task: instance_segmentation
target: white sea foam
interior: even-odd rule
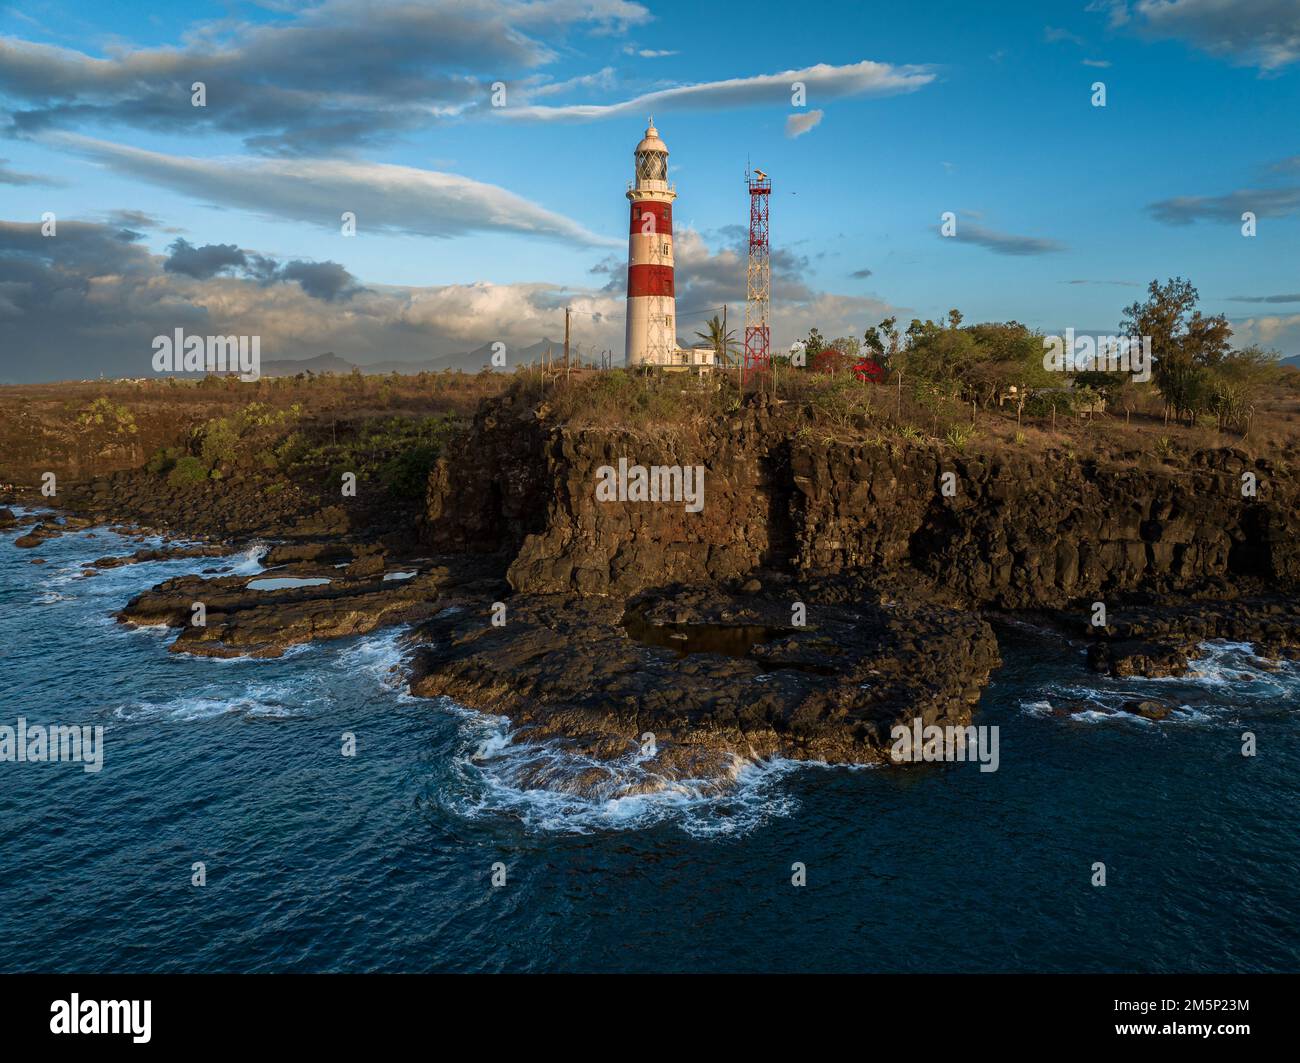
[[[415,698],[408,693],[405,663],[410,651],[404,641],[409,629],[404,626],[385,630],[367,637],[343,650],[339,657],[339,665],[350,674],[360,672],[369,676],[384,690],[404,701],[418,702],[424,699]]]
[[[532,832],[579,834],[642,829],[669,822],[696,837],[746,834],[773,817],[792,814],[796,800],[779,785],[786,776],[805,765],[783,759],[749,760],[735,756],[720,779],[672,779],[653,771],[654,761],[642,756],[639,749],[613,761],[599,760],[574,751],[558,740],[532,741],[514,734],[507,719],[469,711],[448,699],[440,699],[443,707],[457,716],[461,725],[449,779],[441,794],[443,802],[454,813],[473,820],[502,816],[514,817]]]
[[[1200,644],[1184,676],[1148,678],[1128,677],[1121,679],[1099,676],[1087,683],[1056,683],[1042,689],[1038,697],[1020,702],[1020,710],[1026,715],[1041,718],[1055,717],[1057,709],[1068,703],[1083,703],[1096,707],[1065,714],[1060,718],[1092,723],[1123,721],[1144,724],[1193,724],[1236,723],[1243,712],[1274,710],[1295,704],[1300,690],[1300,664],[1289,660],[1267,665],[1256,656],[1251,643],[1217,640]],[[1154,698],[1178,703],[1163,721],[1153,721],[1123,709],[1124,703]]]
[[[231,569],[233,575],[254,575],[263,571],[262,560],[270,548],[264,540],[255,540],[246,549]]]

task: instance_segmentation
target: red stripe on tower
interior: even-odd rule
[[[629,234],[662,235],[672,236],[672,204],[665,202],[648,201],[632,204]]]
[[[674,268],[669,265],[638,264],[629,266],[628,275],[628,296],[662,296],[675,297]]]

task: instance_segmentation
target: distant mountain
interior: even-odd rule
[[[267,360],[262,362],[261,373],[266,376],[290,376],[309,371],[313,373],[350,373],[354,364],[330,351],[310,358],[298,359]]]
[[[470,351],[436,356],[424,361],[408,360],[387,360],[371,363],[354,363],[330,351],[310,358],[269,360],[262,362],[262,374],[269,376],[290,376],[304,372],[349,374],[355,368],[366,374],[389,374],[415,375],[421,372],[438,372],[448,369],[475,373],[492,364],[493,343],[486,343]],[[527,347],[506,349],[506,369],[545,361],[549,349],[552,360],[559,361],[563,356],[563,343],[548,339],[543,339]],[[592,360],[598,358],[598,353],[575,346],[571,354],[574,359]]]

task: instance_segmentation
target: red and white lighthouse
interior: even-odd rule
[[[675,189],[667,183],[668,151],[651,118],[644,137],[635,149],[635,180],[626,193],[631,204],[626,327],[626,366],[633,367],[646,365],[669,366],[677,360],[676,322],[672,220],[672,203],[676,196]]]

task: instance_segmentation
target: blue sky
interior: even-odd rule
[[[265,357],[300,357],[331,349],[359,361],[446,354],[500,338],[516,346],[561,333],[563,304],[581,307],[583,343],[620,351],[630,155],[651,109],[673,155],[681,310],[729,303],[739,321],[745,287],[735,228],[747,221],[743,177],[747,158],[773,174],[774,344],[784,346],[815,324],[828,334],[860,333],[886,313],[935,318],[956,305],[969,321],[1015,319],[1044,330],[1111,331],[1150,278],[1186,275],[1200,288],[1203,309],[1229,314],[1242,341],[1300,352],[1300,2],[1200,0],[831,4],[477,0],[460,4],[120,3],[33,0],[0,12],[0,234],[1,379],[100,370],[129,373],[165,324],[262,332]],[[85,224],[55,248],[26,231],[46,212]],[[235,250],[192,269],[173,257],[176,239]],[[791,107],[789,72],[805,72],[807,107]],[[189,107],[188,83],[206,78],[208,108]],[[345,209],[358,213],[358,236],[342,237],[336,218]],[[938,236],[943,211],[958,214],[958,239]],[[1240,212],[1258,212],[1258,235],[1242,237]],[[506,84],[506,107],[487,104],[493,82]],[[788,122],[815,113],[820,119],[797,136]],[[1105,82],[1107,106],[1091,105],[1095,81]]]

